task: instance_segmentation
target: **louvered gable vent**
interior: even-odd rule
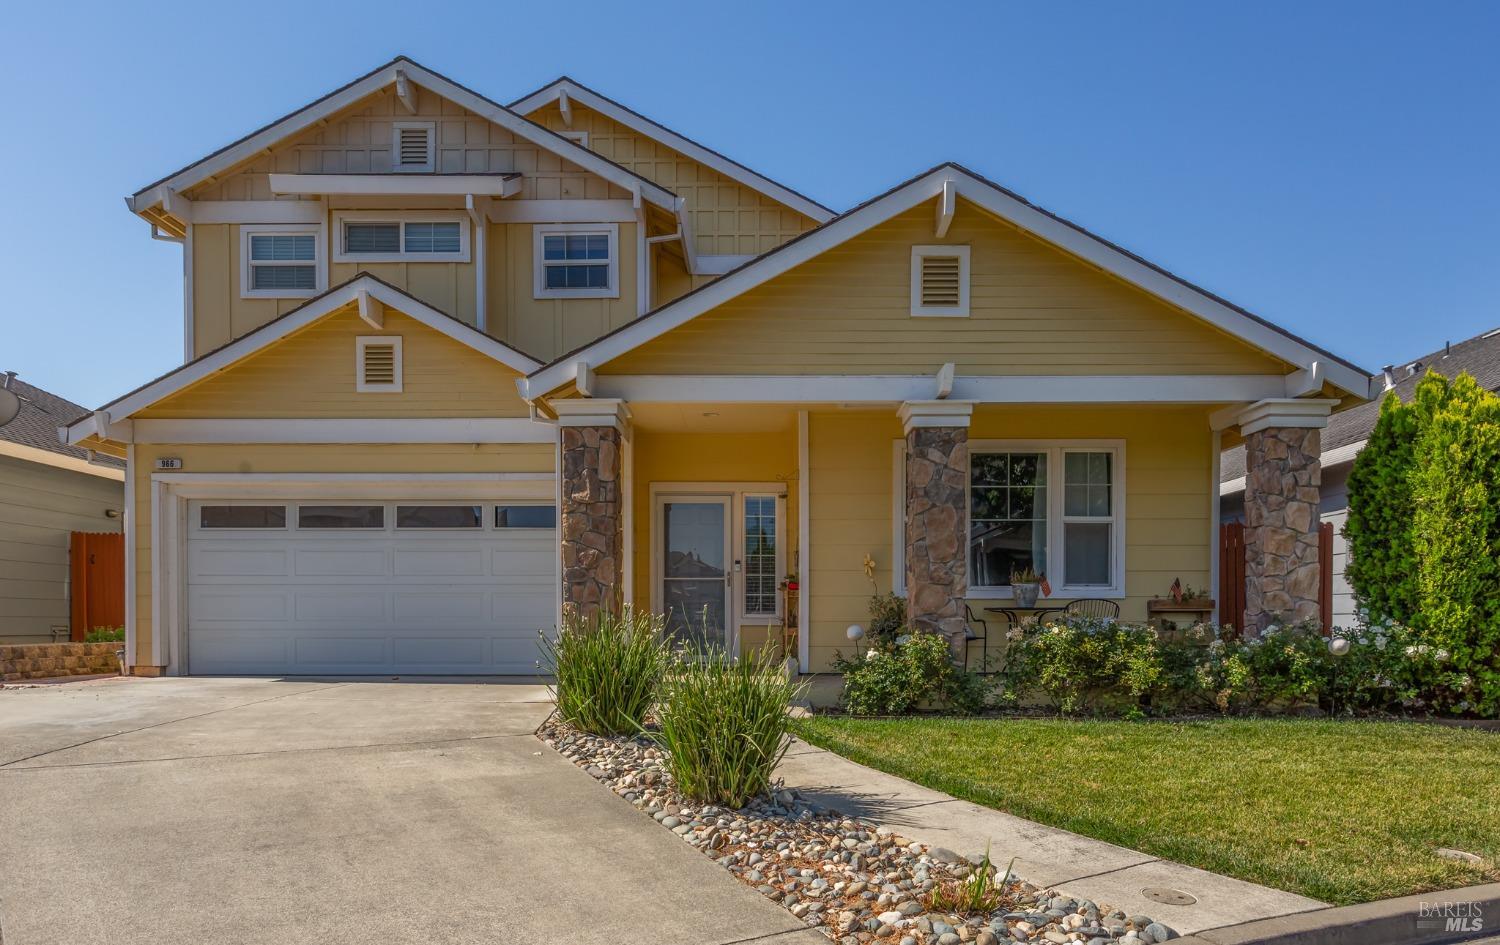
[[[417,172],[434,170],[434,145],[435,127],[434,123],[414,122],[404,122],[393,125],[393,166],[394,170]]]
[[[357,342],[357,390],[361,392],[400,392],[402,383],[401,343],[399,338],[378,336],[359,338]]]
[[[915,316],[944,316],[961,317],[969,315],[969,246],[914,246],[912,250],[911,271],[911,314]]]

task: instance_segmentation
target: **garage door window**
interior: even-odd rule
[[[205,505],[200,508],[199,527],[207,529],[283,529],[286,525],[286,507],[281,505],[271,506],[249,505]]]
[[[497,528],[527,528],[548,529],[556,527],[556,509],[552,506],[503,505],[496,507],[496,515],[495,524]]]
[[[482,507],[475,505],[429,505],[417,506],[397,505],[396,523],[397,529],[477,529],[483,526]]]
[[[317,506],[298,506],[298,527],[324,529],[381,529],[385,527],[384,516],[385,508],[380,505],[321,505]]]

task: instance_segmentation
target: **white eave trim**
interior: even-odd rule
[[[1359,398],[1369,398],[1370,377],[1355,369],[1333,361],[1325,354],[1170,277],[1090,235],[1044,213],[955,165],[943,165],[890,193],[762,256],[759,261],[737,270],[573,354],[598,367],[903,212],[940,197],[949,185],[967,200],[1071,254],[1137,286],[1277,358],[1323,376],[1339,388]],[[551,364],[531,378],[530,390],[539,396],[571,379],[570,359]],[[1276,396],[1284,395],[1288,384],[1283,378]],[[1310,370],[1318,362],[1318,373]]]
[[[82,458],[71,456],[40,448],[8,441],[0,440],[0,456],[31,462],[55,468],[123,482],[125,475],[125,468],[94,463]]]
[[[510,197],[522,192],[523,182],[521,174],[492,174],[476,175],[454,174],[322,174],[272,173],[268,175],[271,191],[278,195],[319,196],[324,195],[475,196]]]
[[[361,291],[378,301],[523,374],[538,367],[536,361],[423,303],[367,275],[362,275],[323,294],[268,325],[117,400],[67,428],[67,442],[74,443],[95,432],[101,425],[100,416],[104,416],[104,427],[111,425],[108,418],[125,418],[159,400],[223,370],[247,356],[272,344],[340,308],[358,302]]]
[[[727,177],[809,217],[822,224],[836,216],[835,212],[703,146],[601,96],[596,93],[569,80],[563,79],[512,104],[510,108],[521,115],[528,114],[555,101],[562,100],[580,104],[679,152]]]
[[[674,212],[677,196],[512,111],[406,59],[397,59],[355,82],[150,187],[125,199],[132,212],[140,213],[164,201],[167,191],[181,192],[223,172],[357,102],[397,82],[399,72],[408,79],[584,169],[628,191],[640,186],[646,200]]]

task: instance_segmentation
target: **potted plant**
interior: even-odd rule
[[[1014,601],[1017,607],[1029,609],[1035,607],[1041,587],[1042,578],[1029,565],[1019,569],[1013,569],[1010,580]]]

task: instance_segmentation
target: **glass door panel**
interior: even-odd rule
[[[662,579],[662,599],[668,633],[688,645],[725,646],[729,600],[729,545],[730,501],[728,497],[694,497],[680,500],[666,499],[661,504],[661,526],[663,559],[660,563]]]

